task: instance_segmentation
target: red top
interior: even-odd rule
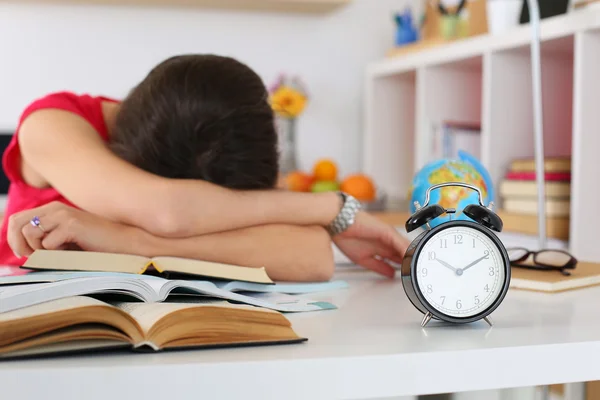
[[[78,95],[68,92],[58,92],[46,96],[35,101],[27,107],[19,119],[19,123],[12,139],[3,155],[2,163],[4,171],[10,183],[8,194],[8,200],[1,229],[0,245],[0,275],[13,274],[22,274],[26,271],[15,268],[2,268],[1,266],[21,266],[27,257],[17,258],[9,247],[7,240],[8,219],[10,215],[25,210],[38,207],[53,201],[59,201],[72,206],[74,205],[53,188],[47,188],[41,189],[30,186],[23,181],[20,172],[20,151],[18,141],[18,135],[19,129],[25,118],[35,111],[42,109],[58,109],[72,112],[82,117],[90,123],[105,141],[110,140],[102,111],[102,101],[116,101],[105,97],[85,95]]]

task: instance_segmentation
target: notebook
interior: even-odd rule
[[[139,303],[123,302],[109,303],[85,296],[76,296],[51,301],[6,313],[0,314],[0,358],[16,358],[40,355],[50,355],[88,351],[104,351],[110,349],[124,349],[134,351],[158,351],[191,348],[242,346],[270,344],[298,343],[308,339],[297,335],[288,319],[279,312],[246,305],[236,305],[221,301],[208,300],[202,303]]]
[[[512,267],[510,288],[546,292],[558,292],[577,289],[596,285],[600,285],[600,264],[584,262],[579,261],[575,269],[568,271],[572,274],[569,276],[562,275],[559,271],[544,271],[534,270],[516,267]]]
[[[33,270],[101,271],[140,274],[155,271],[165,277],[175,276],[194,277],[207,277],[221,279],[262,283],[273,283],[264,268],[255,268],[196,260],[174,257],[160,257],[148,258],[134,255],[81,251],[43,250],[36,250],[28,258],[22,267]]]

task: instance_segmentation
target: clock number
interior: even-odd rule
[[[490,276],[494,276],[494,267],[489,267],[489,274]]]
[[[446,296],[440,296],[442,306],[444,304]]]
[[[485,291],[488,292],[489,292],[489,287],[487,283],[484,288]]]
[[[489,259],[489,252],[490,251],[486,250],[484,252],[485,259]]]
[[[476,295],[474,299],[475,304],[478,305],[480,302],[478,295]]]
[[[447,239],[440,239],[440,248],[447,248]]]
[[[434,260],[436,259],[436,255],[434,251],[430,251],[429,253],[428,251],[428,260]]]
[[[432,293],[433,292],[432,285],[430,284],[428,285],[427,286],[427,291],[428,293]]]
[[[472,240],[473,244],[473,248],[477,247],[476,246],[476,241],[474,237]]]
[[[462,304],[460,300],[460,299],[456,301],[456,307],[457,309],[461,309],[462,308]]]
[[[454,235],[454,244],[462,244],[463,242],[463,236],[459,234],[458,235]]]
[[[423,278],[427,276],[428,272],[427,268],[422,268],[421,272],[422,274],[422,276]]]

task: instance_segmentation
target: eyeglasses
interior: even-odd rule
[[[550,249],[546,249],[538,251],[531,251],[525,248],[515,247],[507,248],[508,255],[512,266],[531,269],[542,270],[559,270],[563,275],[568,276],[572,274],[567,269],[574,269],[577,263],[577,259],[567,252],[562,250]],[[530,256],[534,256],[532,262],[529,261]]]

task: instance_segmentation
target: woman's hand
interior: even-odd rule
[[[35,250],[40,249],[54,250],[59,249],[79,249],[89,251],[112,252],[122,253],[131,251],[133,235],[129,232],[132,228],[112,222],[87,212],[71,207],[59,202],[53,202],[46,205],[14,214],[9,219],[7,239],[12,250],[17,257],[28,256]],[[41,225],[37,226],[31,225],[31,220],[37,216]]]
[[[408,247],[409,243],[408,239],[401,235],[391,226],[364,212],[357,213],[355,221],[353,225],[345,231],[335,236],[333,240],[337,247],[354,263],[378,273],[391,278],[395,276],[395,269],[385,261],[388,260],[400,264]]]

